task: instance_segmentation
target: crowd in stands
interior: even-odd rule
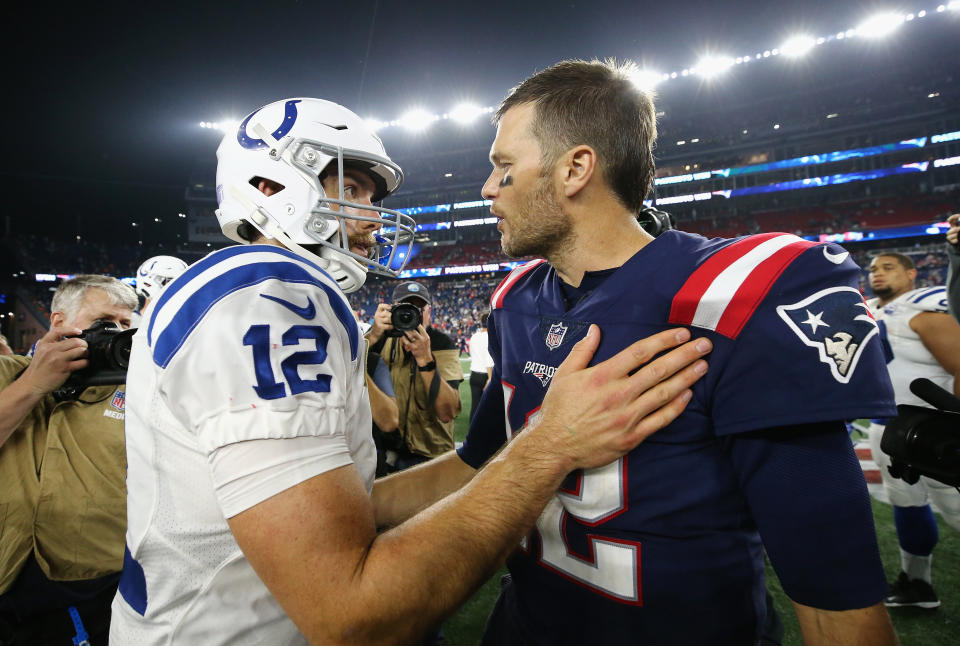
[[[705,214],[692,211],[678,216],[677,228],[711,237],[777,231],[806,235],[930,223],[943,220],[956,209],[960,194],[950,193],[910,197],[901,195],[778,209],[772,199],[764,209],[713,208]],[[165,253],[177,255],[192,263],[211,250],[204,245],[171,249],[169,245],[157,244],[152,247],[120,245],[84,239],[58,239],[34,235],[20,235],[2,245],[26,280],[19,280],[16,293],[42,321],[48,316],[51,283],[33,283],[33,275],[39,273],[73,274],[91,273],[130,277],[145,257]],[[498,272],[478,275],[421,279],[434,296],[433,325],[458,340],[469,336],[475,328],[494,288],[505,274]],[[468,240],[453,244],[422,247],[408,265],[410,269],[505,262],[513,260],[502,253],[497,231],[492,226],[471,228]],[[939,243],[923,247],[896,249],[912,256],[919,271],[917,282],[918,287],[945,283],[946,260]],[[370,320],[379,302],[389,302],[393,281],[374,278],[350,299],[362,320]],[[861,267],[868,265],[871,252],[851,249]],[[865,273],[860,285],[866,295],[871,296]]]
[[[678,215],[678,228],[710,237],[728,237],[760,232],[783,231],[803,236],[824,233],[834,233],[939,222],[955,211],[960,200],[960,194],[953,193],[928,196],[897,196],[828,203],[803,207],[763,208],[752,210],[746,215],[733,209],[714,211],[709,217]]]
[[[493,291],[506,274],[500,273],[491,273],[467,277],[425,278],[416,279],[427,287],[432,297],[432,327],[449,334],[456,342],[467,339],[479,323],[481,313],[489,309],[489,301]],[[391,295],[396,282],[372,276],[360,290],[347,296],[361,321],[370,322],[379,303],[391,303]]]

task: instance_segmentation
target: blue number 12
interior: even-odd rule
[[[316,344],[316,350],[295,352],[281,362],[281,369],[292,394],[298,394],[306,392],[329,392],[332,376],[328,374],[317,374],[315,379],[303,379],[299,376],[298,369],[300,365],[316,365],[324,363],[327,357],[328,332],[320,326],[293,325],[283,334],[281,339],[284,346],[298,345],[301,340],[314,339]],[[286,396],[285,384],[276,381],[270,359],[270,325],[252,325],[243,337],[243,344],[252,347],[254,367],[257,385],[253,387],[257,395],[263,399],[277,399]]]

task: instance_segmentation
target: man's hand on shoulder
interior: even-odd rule
[[[543,450],[568,461],[568,472],[578,468],[594,468],[610,463],[634,448],[647,437],[676,419],[685,408],[691,397],[689,387],[707,371],[707,363],[701,358],[713,348],[708,339],[690,340],[690,332],[685,329],[671,329],[638,341],[604,362],[587,367],[600,341],[600,330],[592,325],[587,336],[577,344],[557,370],[540,410],[523,433],[533,435],[544,444]],[[653,361],[654,357],[670,348],[674,349]]]
[[[89,364],[86,358],[87,350],[87,342],[80,338],[64,338],[74,337],[82,333],[80,329],[68,326],[53,327],[37,342],[31,362],[21,378],[23,384],[38,396],[43,396],[55,390],[65,382],[72,372],[85,368]]]

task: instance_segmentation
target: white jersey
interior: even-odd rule
[[[925,346],[919,336],[910,326],[910,321],[917,315],[924,312],[946,313],[948,309],[945,288],[941,286],[916,289],[902,295],[883,306],[878,306],[879,298],[870,299],[867,304],[880,325],[881,336],[888,356],[888,370],[895,392],[896,404],[931,407],[911,392],[909,386],[912,381],[921,377],[929,379],[949,392],[953,392],[953,376],[942,367]]]
[[[128,374],[126,439],[128,467],[127,548],[119,591],[114,601],[110,639],[112,646],[176,644],[307,644],[305,640],[247,562],[232,535],[226,519],[317,474],[353,464],[369,491],[372,487],[376,458],[364,372],[365,343],[346,299],[335,282],[318,267],[287,250],[271,245],[229,247],[207,256],[171,283],[150,309],[134,338]],[[317,572],[316,582],[322,586],[323,573]]]
[[[471,371],[486,374],[488,368],[493,368],[493,362],[488,351],[488,334],[486,329],[481,329],[475,333],[471,337],[468,344],[471,363]]]

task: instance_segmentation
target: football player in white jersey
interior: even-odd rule
[[[917,378],[925,377],[953,394],[960,394],[960,326],[947,312],[946,289],[941,286],[915,289],[916,269],[909,256],[897,253],[881,253],[873,258],[869,267],[870,285],[876,295],[868,304],[879,324],[887,356],[889,373],[898,405],[930,406],[910,391],[910,383]],[[924,476],[913,486],[888,474],[890,459],[880,448],[884,424],[875,420],[870,425],[871,453],[881,472],[884,487],[894,508],[894,517],[901,555],[901,571],[886,600],[888,607],[906,606],[931,609],[939,607],[940,602],[931,584],[932,551],[938,540],[937,526],[930,504],[931,500],[938,506],[946,522],[960,532],[960,494],[953,488]]]
[[[173,256],[159,255],[150,258],[143,262],[138,269],[135,279],[135,290],[138,296],[142,299],[142,303],[137,312],[133,313],[131,327],[135,328],[139,327],[142,319],[146,312],[151,300],[157,297],[164,286],[186,270],[187,264],[182,260]]]
[[[709,343],[676,329],[644,339],[603,363],[587,368],[601,335],[595,326],[557,372],[539,415],[464,488],[397,527],[378,534],[396,500],[370,498],[376,460],[364,374],[365,345],[344,294],[360,287],[368,270],[397,275],[377,262],[386,242],[394,253],[412,240],[412,219],[374,204],[398,188],[402,170],[388,158],[378,137],[352,112],[334,103],[306,98],[275,102],[255,111],[218,148],[218,219],[225,234],[244,245],[219,250],[193,265],[163,290],[134,339],[127,390],[128,525],[123,575],[113,606],[111,645],[198,644],[410,643],[466,599],[497,567],[533,525],[539,513],[570,471],[609,463],[678,415],[690,398],[689,386],[705,371]],[[385,220],[392,232],[388,241],[376,236]],[[404,496],[403,479],[384,496]],[[680,346],[638,370],[655,355]]]

